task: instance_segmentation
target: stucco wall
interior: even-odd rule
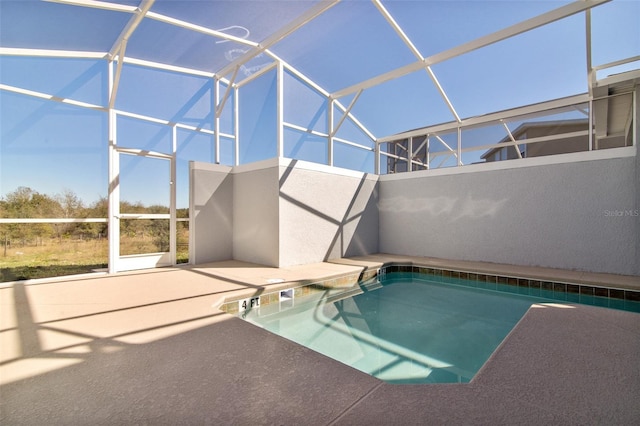
[[[638,262],[638,217],[623,212],[638,212],[638,191],[637,156],[586,161],[540,165],[533,159],[520,160],[520,164],[531,164],[527,167],[488,170],[486,165],[466,166],[464,173],[439,175],[426,171],[403,175],[382,176],[380,182],[380,251],[385,253],[539,266],[623,274],[639,275]],[[557,162],[582,154],[566,154],[553,159]],[[618,148],[628,153],[631,148]]]
[[[377,253],[378,247],[377,176],[299,161],[289,160],[282,160],[280,170],[279,193],[280,223],[280,266],[286,266],[320,262],[328,259]]]
[[[640,276],[640,189],[640,158],[635,153],[635,146],[588,153],[566,154],[550,157],[514,161],[378,177],[299,161],[275,159],[233,168],[215,166],[194,172],[193,193],[195,200],[193,237],[197,241],[193,262],[233,259],[280,267],[318,262],[334,258],[381,252],[386,253],[560,268]]]
[[[196,264],[230,259],[233,255],[233,184],[230,167],[206,163],[190,162],[190,205],[191,229],[198,230],[191,233],[190,244],[190,261]]]
[[[635,168],[634,187],[635,185],[635,207],[636,211],[640,212],[640,154],[638,151],[635,158],[636,163]],[[635,223],[636,248],[635,252],[636,262],[636,275],[640,276],[640,217],[637,217]],[[640,138],[636,133],[640,133],[640,126],[637,124],[640,123],[640,105],[638,105],[638,100],[640,100],[640,86],[636,86],[635,91],[636,106],[635,111],[636,115],[634,120],[636,135],[636,149],[638,149],[637,145]]]
[[[256,263],[269,266],[279,266],[279,226],[278,187],[279,169],[277,159],[239,166],[233,168],[233,218],[233,259]]]
[[[193,226],[191,236],[192,263],[201,263],[214,260],[236,259],[265,265],[282,267],[320,262],[333,258],[378,253],[377,176],[300,161],[281,159],[273,159],[232,168],[197,163],[192,173]]]

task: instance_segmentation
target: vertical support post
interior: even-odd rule
[[[240,148],[239,143],[240,145],[239,124],[239,88],[235,86],[234,91],[234,120],[233,118],[234,126],[234,134],[235,138],[234,147],[234,165],[237,166],[240,164]]]
[[[284,71],[282,62],[278,60],[277,69],[277,106],[276,104],[277,112],[277,157],[281,159],[284,155],[284,127],[283,123],[284,109],[284,89],[283,85],[284,81],[283,75]]]
[[[638,128],[640,124],[640,110],[637,106],[638,100],[638,94],[640,91],[640,89],[637,85],[632,93],[632,112],[633,116],[632,133],[632,145],[636,147],[636,156],[638,156]]]
[[[330,167],[334,165],[334,104],[335,100],[330,97],[327,98],[328,110],[328,130],[327,163]]]
[[[594,126],[594,102],[592,98],[589,101],[589,107],[588,126],[589,130],[588,137],[588,151],[589,151],[593,150],[593,146]]]
[[[427,133],[426,139],[427,137],[426,144],[426,158],[427,170],[430,169],[430,138],[428,134]]]
[[[461,154],[461,143],[462,145],[461,137],[461,127],[457,127],[457,150],[456,154],[457,160],[457,166],[461,166],[462,165]]]
[[[189,230],[188,237],[188,242],[189,264],[191,265],[195,264],[196,254],[196,248],[194,231],[195,227],[195,192],[193,182],[194,184],[194,161],[190,160],[188,163],[189,195],[188,218],[189,216],[188,224]]]
[[[585,12],[585,28],[586,50],[586,56],[587,78],[589,98],[589,121],[588,125],[589,127],[588,142],[589,146],[587,150],[592,151],[594,147],[593,133],[594,135],[594,113],[593,109],[594,105],[593,100],[593,87],[595,80],[595,74],[592,65],[592,49],[591,16],[591,12],[589,8]]]
[[[114,273],[118,271],[119,248],[119,234],[120,230],[119,217],[119,155],[116,149],[117,142],[116,121],[117,117],[114,109],[110,106],[108,109],[108,159],[109,163],[108,168],[108,244],[109,249],[108,264],[108,269],[109,273]],[[114,79],[113,60],[108,63],[108,91],[112,94]]]
[[[178,175],[177,171],[178,153],[178,129],[175,124],[171,127],[172,141],[173,143],[171,147],[171,162],[170,166],[171,180],[169,183],[169,239],[169,255],[171,258],[171,263],[174,265],[178,263],[178,227],[177,208],[176,204],[178,201],[178,187],[176,179]]]
[[[381,173],[381,150],[380,146],[381,144],[377,140],[373,143],[375,143],[374,166],[374,171],[376,175],[380,175]]]
[[[214,121],[213,125],[214,131],[214,159],[215,164],[220,164],[220,121],[217,109],[219,101],[220,89],[220,82],[218,78],[214,76],[214,81],[212,105],[212,109],[214,117]]]
[[[177,187],[176,183],[177,173],[176,169],[177,155],[177,128],[175,124],[172,127],[172,154],[170,162],[170,240],[170,245],[169,249],[170,253],[170,260],[173,265],[177,264],[177,210],[176,206],[177,200]]]
[[[412,162],[413,158],[413,136],[408,137],[407,155],[408,159],[407,172],[411,172],[413,168]]]
[[[588,90],[589,96],[593,99],[593,86],[595,82],[595,73],[592,66],[592,42],[591,19],[591,12],[589,8],[585,12],[585,27],[586,49],[586,58]]]

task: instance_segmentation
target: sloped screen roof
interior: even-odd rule
[[[197,1],[157,0],[153,2],[114,1],[108,2],[70,0],[46,1],[14,1],[2,0],[1,47],[113,53],[128,22],[142,9],[144,17],[129,35],[125,53],[127,57],[214,73],[225,70],[225,76],[230,78],[232,68],[224,68],[266,41],[268,50],[241,64],[239,81],[273,62],[273,53],[327,91],[332,93],[408,65],[423,57],[428,58],[563,7],[573,2],[487,1],[353,1],[331,2],[295,1]],[[453,118],[451,106],[459,118],[586,91],[586,33],[584,13],[574,12],[546,25],[435,64],[431,69],[452,104],[449,108],[427,73],[419,72],[419,78],[398,76],[399,81],[370,93],[352,109],[377,136]],[[593,59],[609,62],[636,55],[640,49],[637,33],[638,3],[619,0],[599,7],[601,1],[585,2],[580,12],[593,5]],[[404,111],[392,123],[381,124],[380,115],[393,116],[392,109]],[[408,107],[402,99],[415,99],[420,108]],[[405,32],[406,41],[398,34],[398,30]],[[394,98],[394,103],[384,102],[388,97]],[[407,44],[408,40],[415,48],[415,53]]]

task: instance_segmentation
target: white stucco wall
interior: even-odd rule
[[[197,231],[190,232],[190,261],[197,264],[230,259],[233,255],[233,183],[231,173],[231,167],[206,163],[190,162],[190,229]]]
[[[640,276],[640,191],[640,161],[634,146],[586,153],[568,154],[446,169],[381,176],[370,175],[299,161],[276,159],[225,169],[217,165],[195,172],[193,195],[195,199],[193,233],[197,242],[194,262],[233,259],[280,267],[319,262],[335,258],[380,252],[385,253],[559,268]]]
[[[234,259],[271,266],[281,267],[320,262],[333,258],[377,253],[378,246],[377,176],[300,161],[284,159],[274,159],[231,168],[197,163],[192,175],[193,227],[191,232],[193,263],[202,263],[207,261]]]
[[[638,211],[638,179],[635,147],[589,153],[559,155],[549,159],[532,159],[518,160],[519,164],[531,167],[504,168],[509,166],[507,161],[496,170],[488,169],[486,165],[465,166],[463,173],[430,171],[384,176],[380,180],[380,251],[386,253],[560,268],[633,275],[639,275],[638,258],[639,218],[632,213]],[[626,155],[618,158],[588,159],[599,157],[612,157],[617,154]]]
[[[377,253],[378,246],[377,176],[300,161],[282,159],[280,169],[280,189],[279,198],[280,220],[280,266],[286,266],[319,262],[334,258]]]
[[[233,176],[233,259],[277,267],[279,263],[279,219],[278,196],[279,164],[277,159],[273,159],[234,167]]]

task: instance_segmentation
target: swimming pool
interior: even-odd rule
[[[443,282],[443,278],[426,274],[388,273],[381,279],[374,279],[363,283],[350,292],[326,295],[322,292],[244,311],[241,315],[247,321],[390,383],[444,383],[469,382],[533,303],[558,303],[550,297],[535,297],[512,292],[473,287],[474,283],[468,280]]]

